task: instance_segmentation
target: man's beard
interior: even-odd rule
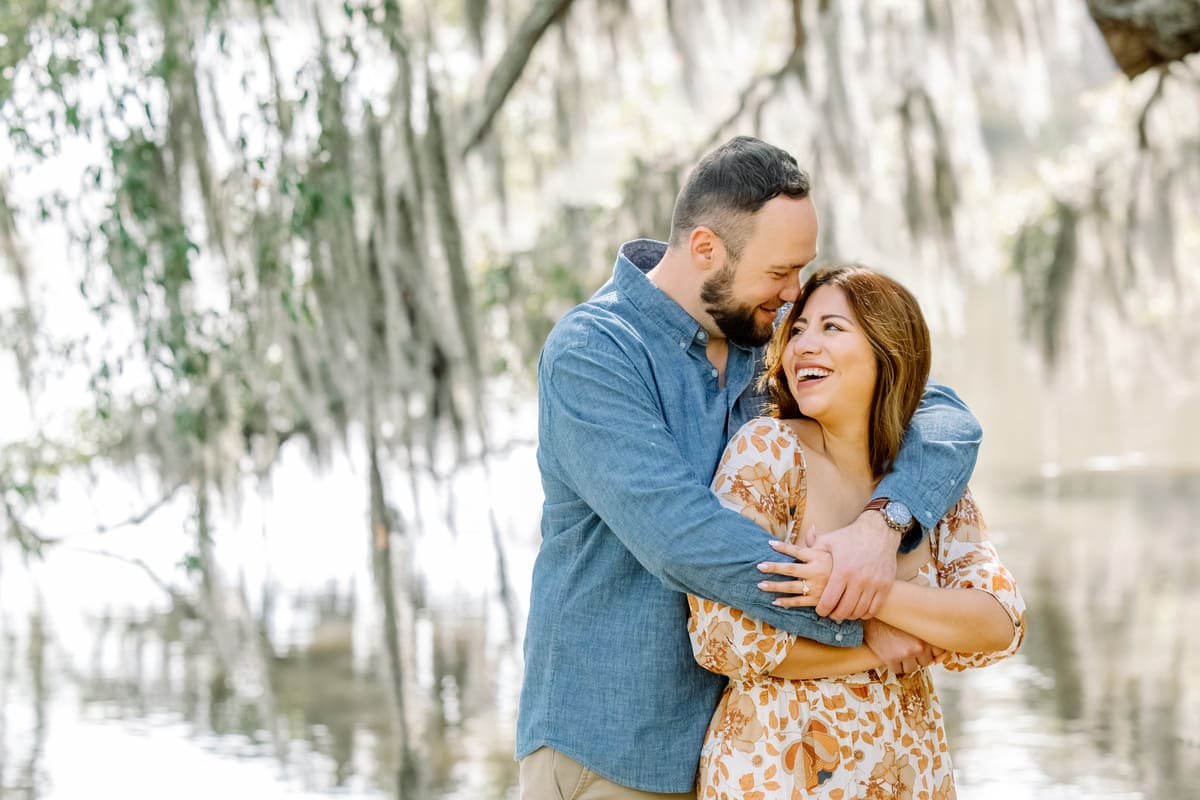
[[[757,306],[740,305],[733,300],[733,289],[736,267],[734,262],[728,261],[717,274],[705,281],[701,288],[701,296],[706,311],[729,341],[745,347],[760,347],[769,341],[773,332],[773,320],[761,326],[757,320]]]

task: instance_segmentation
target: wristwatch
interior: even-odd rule
[[[872,499],[863,509],[880,511],[887,525],[893,530],[901,534],[908,533],[914,521],[912,513],[904,503],[884,497]]]

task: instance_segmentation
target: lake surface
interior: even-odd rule
[[[238,542],[219,538],[231,584],[242,583],[241,597],[271,596],[249,604],[263,620],[274,649],[261,668],[220,680],[211,641],[199,621],[172,607],[136,566],[78,548],[51,552],[43,562],[26,565],[9,550],[0,564],[0,797],[32,798],[391,797],[396,785],[397,747],[382,666],[356,482],[285,466],[269,499],[247,503],[237,522]],[[1128,469],[1020,479],[983,475],[974,487],[1002,556],[1017,576],[1028,604],[1028,636],[1018,656],[986,670],[938,676],[962,798],[1192,798],[1200,779],[1200,642],[1194,634],[1200,552],[1195,538],[1200,477],[1196,472]],[[508,454],[480,491],[481,474],[464,473],[453,494],[431,488],[421,502],[430,521],[409,554],[417,576],[405,628],[411,726],[430,798],[512,798],[518,773],[510,755],[521,661],[509,616],[523,622],[529,570],[536,547],[532,446]],[[140,528],[104,535],[108,553],[126,549],[170,575],[170,509]],[[508,610],[498,596],[496,562],[483,504],[490,495],[504,544],[508,580],[518,606]],[[317,482],[334,502],[304,507]]]

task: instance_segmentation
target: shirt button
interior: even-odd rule
[[[703,343],[707,341],[708,336],[705,331],[700,331],[697,335],[698,340]]]
[[[711,374],[715,379],[718,375],[718,370],[714,368],[714,369],[711,370]]]
[[[835,636],[835,640],[839,642],[843,640],[843,634],[838,632]]]

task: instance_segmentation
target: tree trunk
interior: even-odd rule
[[[1132,78],[1156,66],[1184,58],[1191,53],[1200,51],[1200,0],[1088,0],[1088,8],[1101,31],[1118,65],[1128,77]]]
[[[397,800],[406,800],[419,797],[419,779],[418,766],[413,749],[406,702],[404,663],[401,650],[400,635],[401,622],[398,607],[389,522],[378,455],[378,445],[373,427],[368,427],[367,439],[369,464],[370,502],[370,530],[372,546],[373,571],[384,614],[384,631],[389,684],[393,700],[393,715],[398,745]]]

